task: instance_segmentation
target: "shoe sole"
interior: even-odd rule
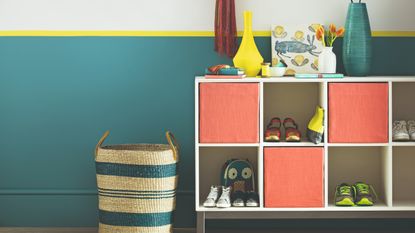
[[[340,201],[335,203],[336,206],[353,206],[355,205],[354,201],[350,198],[344,198],[344,199]]]
[[[203,204],[203,206],[209,208],[216,207],[216,203],[212,203],[214,204]]]
[[[361,206],[373,206],[374,203],[367,198],[363,198],[358,202],[356,202],[356,205]]]
[[[248,204],[247,202],[246,206],[249,207],[257,207],[260,205],[256,204]]]
[[[402,135],[396,135],[393,137],[393,141],[408,141],[410,140],[410,136],[405,134],[400,134]]]
[[[286,142],[300,142],[301,140],[301,138],[297,136],[288,136],[290,137],[286,137]]]
[[[268,142],[280,142],[280,138],[277,136],[269,136],[265,138],[265,141]]]
[[[236,204],[233,203],[232,206],[235,207],[244,207],[245,206],[244,203]]]
[[[216,207],[221,208],[228,208],[232,206],[229,204],[225,204],[227,205],[223,204],[225,205],[220,204],[216,204]]]

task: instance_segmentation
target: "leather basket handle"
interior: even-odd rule
[[[179,158],[179,146],[173,134],[169,131],[166,132],[166,137],[169,144],[170,145],[173,152],[174,160],[177,162]]]
[[[96,158],[98,150],[101,146],[105,140],[108,136],[109,135],[109,131],[106,131],[102,137],[101,137],[96,146],[95,151],[95,158]]]

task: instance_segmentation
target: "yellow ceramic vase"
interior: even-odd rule
[[[245,74],[252,77],[257,76],[261,68],[261,63],[263,62],[263,58],[258,50],[256,45],[254,39],[252,31],[252,12],[248,11],[244,11],[244,32],[241,44],[233,60],[234,66],[245,70]]]

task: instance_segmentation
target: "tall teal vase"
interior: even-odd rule
[[[366,76],[370,74],[370,71],[372,59],[372,44],[371,29],[366,4],[364,3],[350,3],[347,16],[345,28],[345,33],[343,41],[343,59],[345,70],[348,76]]]

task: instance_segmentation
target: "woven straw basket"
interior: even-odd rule
[[[175,208],[175,197],[178,177],[176,171],[176,165],[178,161],[178,147],[173,135],[169,131],[165,134],[170,145],[152,144],[141,144],[121,145],[101,146],[104,141],[109,134],[108,130],[97,144],[95,157],[99,202],[99,233],[163,233],[172,232],[172,213]]]

